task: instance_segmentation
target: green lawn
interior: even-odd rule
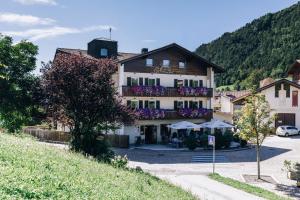
[[[221,176],[218,174],[210,174],[209,177],[214,180],[218,181],[235,188],[238,189],[242,190],[248,193],[250,193],[257,196],[262,197],[269,200],[291,200],[291,199],[280,196],[270,191],[263,189],[259,187],[253,186],[239,181],[229,178]]]
[[[26,136],[20,137],[0,133],[0,199],[94,199],[166,199],[196,199],[193,195],[179,188],[148,174],[144,173],[113,168],[109,165],[101,163],[88,159],[81,155],[73,153],[42,144]]]

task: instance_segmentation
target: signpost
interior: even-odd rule
[[[209,135],[208,136],[208,144],[213,146],[213,175],[215,172],[215,136]]]

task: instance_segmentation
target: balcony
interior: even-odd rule
[[[208,121],[212,119],[213,117],[213,110],[211,109],[199,108],[201,109],[181,109],[177,110],[157,109],[138,109],[136,110],[137,116],[139,120],[158,120],[177,119],[204,119]]]
[[[177,97],[212,97],[213,95],[213,89],[211,88],[199,87],[194,88],[190,87],[179,87],[177,88],[173,87],[153,86],[122,86],[122,95],[125,96],[133,96],[138,97],[136,96],[143,97]]]

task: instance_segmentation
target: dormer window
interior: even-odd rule
[[[163,67],[169,67],[170,65],[170,60],[163,60]]]
[[[180,61],[179,64],[179,68],[185,68],[185,62]]]
[[[104,48],[101,48],[100,51],[100,56],[103,57],[107,57],[108,55],[108,49]]]
[[[146,59],[146,66],[153,66],[153,59],[148,59],[150,58]]]

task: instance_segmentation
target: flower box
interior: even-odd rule
[[[178,93],[183,96],[207,96],[209,91],[208,88],[202,87],[183,87],[183,86],[178,88]]]

